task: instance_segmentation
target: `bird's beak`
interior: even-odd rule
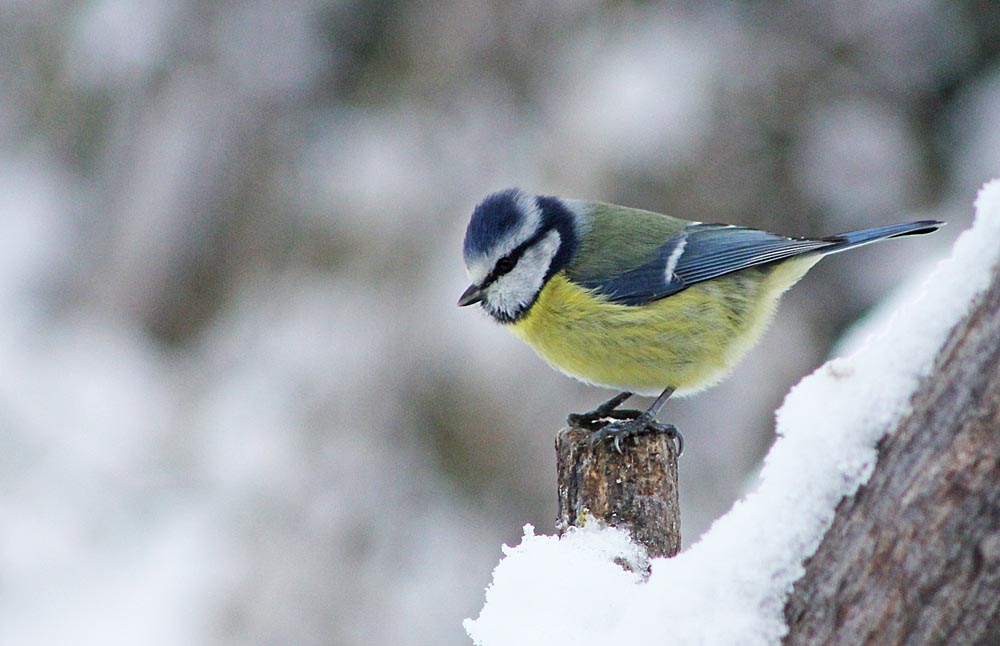
[[[475,285],[470,285],[462,294],[459,299],[457,304],[462,307],[472,305],[480,302],[484,300],[485,294],[479,286]]]

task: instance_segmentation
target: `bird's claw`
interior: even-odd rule
[[[600,408],[581,414],[570,414],[567,418],[567,422],[570,426],[584,428],[590,430],[597,430],[612,423],[608,420],[626,421],[624,420],[635,420],[643,414],[643,411],[632,409],[603,410]]]
[[[615,449],[619,454],[623,454],[621,440],[646,434],[665,434],[676,443],[678,457],[684,453],[684,437],[675,425],[659,423],[639,413],[636,417],[605,424],[593,431],[590,437],[590,443],[591,447],[608,440],[612,440]]]
[[[609,423],[607,419],[634,419],[641,415],[641,411],[627,409],[618,411],[617,407],[633,395],[629,392],[622,392],[588,412],[581,414],[570,414],[566,420],[572,426],[595,430]]]

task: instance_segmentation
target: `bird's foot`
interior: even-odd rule
[[[613,442],[615,449],[619,454],[623,453],[621,443],[623,439],[649,434],[665,434],[676,443],[678,457],[684,453],[684,437],[675,425],[660,423],[643,413],[633,418],[621,420],[611,423],[606,423],[592,432],[589,443],[592,447],[602,442],[609,440]]]
[[[612,420],[616,422],[635,420],[640,417],[644,412],[636,409],[604,410],[600,406],[599,408],[582,414],[571,414],[567,417],[567,421],[570,426],[582,428],[595,431],[612,424]]]
[[[571,414],[567,417],[567,421],[570,426],[584,428],[590,430],[596,430],[611,423],[607,420],[633,420],[642,415],[642,411],[631,409],[617,410],[617,407],[630,397],[631,393],[623,392],[590,411],[582,414]]]

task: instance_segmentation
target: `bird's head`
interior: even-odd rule
[[[488,195],[474,210],[464,238],[464,259],[471,284],[457,302],[461,307],[478,303],[497,321],[505,323],[515,322],[526,314],[549,279],[570,262],[578,246],[580,214],[572,205],[558,198],[530,195],[515,188]]]

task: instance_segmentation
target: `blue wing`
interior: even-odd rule
[[[934,220],[920,220],[855,231],[817,239],[790,238],[749,228],[720,224],[691,224],[657,248],[653,258],[632,269],[606,276],[580,276],[578,283],[605,296],[611,301],[629,305],[639,305],[675,294],[695,284],[747,268],[783,260],[806,253],[833,253],[885,239],[933,232],[945,223]]]
[[[688,227],[678,236],[666,241],[657,251],[656,257],[641,266],[610,277],[585,279],[582,284],[616,302],[629,305],[638,305],[672,295],[694,284],[747,268],[789,258],[805,253],[842,246],[845,241],[837,236],[821,240],[789,238],[753,229],[721,224],[696,224]]]

